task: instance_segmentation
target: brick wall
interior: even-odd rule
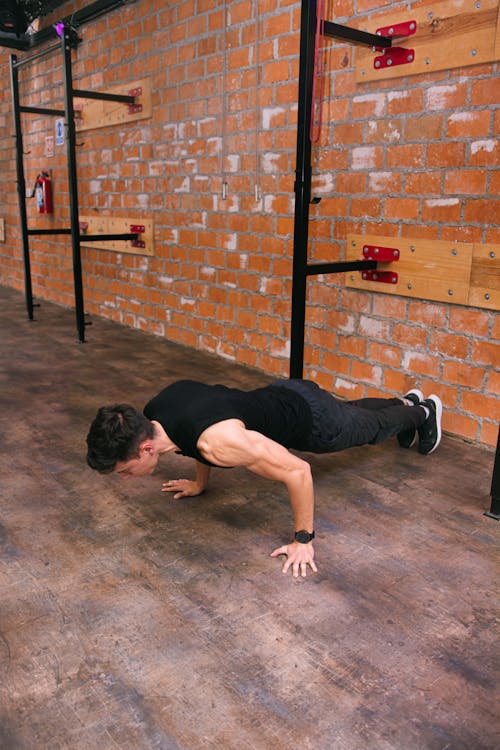
[[[85,311],[281,376],[288,375],[300,3],[292,0],[258,0],[259,18],[255,21],[256,2],[227,0],[227,26],[222,0],[169,2],[140,0],[83,27],[74,65],[75,86],[100,89],[149,75],[153,86],[153,114],[150,120],[82,133],[78,153],[80,212],[154,217],[156,245],[154,258],[83,247]],[[490,64],[361,84],[355,83],[353,47],[328,41],[326,92],[321,140],[313,153],[314,193],[323,200],[311,208],[310,260],[323,261],[343,258],[347,233],[499,243],[498,173],[499,92],[498,65]],[[470,440],[495,445],[500,415],[499,317],[485,310],[347,289],[338,275],[309,279],[304,375],[344,397],[400,393],[414,385],[440,394],[445,402],[444,430]],[[0,245],[0,283],[23,290],[22,256],[18,220],[10,91],[0,91],[0,175],[7,242]],[[31,201],[30,222],[58,226],[69,220],[64,148],[56,147],[55,157],[44,157],[45,136],[53,131],[53,120],[25,116],[26,180],[31,183],[41,168],[52,169],[57,210],[53,218],[35,218]],[[38,239],[31,244],[34,295],[67,306],[74,305],[70,242]],[[58,54],[21,70],[23,101],[60,105],[62,78]],[[375,11],[408,4],[378,0],[327,0],[327,17],[340,23],[355,24]],[[0,50],[0,75],[7,82],[9,50]],[[62,15],[86,3],[64,5]],[[222,181],[227,181],[227,199],[222,199]]]

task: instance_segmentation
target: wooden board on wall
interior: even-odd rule
[[[346,272],[346,286],[376,292],[496,310],[500,310],[500,244],[456,243],[439,240],[413,239],[368,235],[349,235],[347,239],[346,261],[364,259],[363,246],[370,245],[400,249],[400,259],[391,263],[379,263],[376,270],[385,270],[398,273],[397,284],[363,280],[361,272]]]
[[[399,275],[397,285],[363,280],[360,272],[350,272],[346,274],[346,286],[371,291],[465,305],[468,300],[472,258],[472,244],[422,239],[407,239],[366,235],[348,235],[347,242],[346,260],[363,259],[363,248],[364,244],[396,248],[400,250],[400,258],[396,262],[379,264],[378,269],[394,271]]]
[[[500,13],[498,0],[446,0],[445,2],[433,3],[407,10],[400,9],[372,16],[369,22],[359,27],[374,34],[377,28],[414,20],[418,23],[415,35],[393,40],[393,45],[415,50],[415,59],[412,63],[379,69],[374,68],[375,57],[381,54],[365,47],[356,47],[356,82],[409,76],[436,71],[469,66],[498,60],[500,55],[500,42],[498,35]]]
[[[80,215],[79,220],[81,228],[81,246],[90,247],[124,253],[150,256],[154,255],[154,220],[134,217],[130,218],[103,216],[88,216]],[[111,234],[124,234],[133,233],[131,229],[132,225],[141,225],[145,227],[145,232],[140,235],[140,240],[146,244],[144,248],[133,247],[130,241],[118,240],[85,242],[85,233],[90,235]],[[82,230],[85,224],[87,229]]]
[[[129,95],[131,91],[141,89],[141,94],[135,96],[136,103],[142,105],[142,111],[131,113],[127,104],[110,101],[78,98],[75,94],[75,113],[81,113],[75,120],[76,131],[83,131],[107,127],[149,118],[152,114],[151,89],[150,79],[146,78],[102,89],[102,93],[112,94]]]
[[[481,307],[496,310],[500,310],[500,244],[475,244],[473,250],[471,276],[468,304],[472,306]]]

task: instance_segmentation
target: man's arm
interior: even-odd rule
[[[174,499],[179,499],[183,497],[196,496],[202,493],[207,488],[211,467],[196,460],[196,475],[194,481],[186,479],[179,479],[169,480],[163,483],[162,488],[162,492],[175,492]]]
[[[312,532],[314,528],[314,491],[311,470],[307,462],[292,454],[283,446],[255,431],[247,430],[240,420],[230,419],[213,425],[205,430],[199,438],[197,446],[202,456],[215,465],[224,466],[244,466],[254,473],[269,479],[283,482],[287,488],[293,513],[295,531],[304,530]],[[291,567],[294,576],[305,576],[308,564],[313,571],[317,570],[314,560],[314,551],[312,543],[304,544],[294,541],[273,551],[272,556],[284,554],[288,557],[283,566],[284,574]]]

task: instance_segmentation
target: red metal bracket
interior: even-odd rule
[[[417,27],[417,23],[414,19],[410,21],[404,22],[383,27],[381,27],[376,30],[376,34],[380,36],[399,37],[406,37],[415,34]]]
[[[130,232],[133,234],[141,234],[145,233],[145,225],[130,225]],[[139,248],[145,248],[146,243],[141,240],[131,240],[131,246]]]
[[[392,46],[389,48],[382,48],[374,46],[372,50],[382,53],[374,59],[374,68],[379,69],[412,63],[415,58],[415,53],[414,49],[408,49],[397,46]],[[414,19],[406,22],[380,27],[376,30],[376,34],[380,36],[391,37],[407,37],[415,34],[417,27],[417,23]]]
[[[381,55],[375,57],[373,65],[375,69],[380,69],[412,63],[415,58],[415,53],[414,49],[408,49],[400,47],[392,47],[385,50],[383,50]]]
[[[366,260],[373,260],[381,262],[393,262],[398,260],[400,256],[400,252],[398,248],[393,248],[370,245],[363,245],[363,255]]]
[[[142,112],[144,106],[140,103],[128,104],[128,114],[134,114]],[[142,95],[142,87],[138,87],[128,91],[128,95],[135,97]]]
[[[367,270],[362,272],[362,276],[363,280],[385,283],[394,284],[398,283],[398,274],[395,272],[385,271],[371,270]]]

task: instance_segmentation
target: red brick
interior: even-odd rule
[[[365,119],[371,117],[380,116],[385,112],[386,98],[385,94],[377,93],[370,93],[356,96],[352,99],[351,114],[353,119],[361,118]]]
[[[429,172],[428,170],[424,172],[417,172],[407,173],[405,176],[405,193],[424,195],[439,195],[442,178],[441,174],[438,172]]]
[[[439,114],[431,115],[420,115],[416,117],[408,116],[405,122],[404,131],[404,138],[408,141],[418,141],[428,143],[431,141],[441,138],[443,125],[443,116]]]
[[[415,198],[386,198],[384,204],[384,216],[388,219],[395,219],[406,220],[404,219],[415,220],[418,218],[419,206],[419,201]]]
[[[470,145],[470,150],[469,165],[483,166],[487,167],[496,165],[500,160],[500,141],[496,138],[485,138],[481,140],[473,141]],[[500,176],[498,172],[491,175],[490,192],[493,195],[498,194],[499,192],[493,179],[495,175],[498,177]]]
[[[478,439],[479,425],[478,419],[460,414],[445,410],[443,411],[442,426],[443,431],[452,434],[459,435],[464,438],[473,441]]]
[[[401,141],[402,131],[402,119],[389,119],[369,120],[367,131],[365,138],[365,143],[397,143]]]
[[[372,384],[375,385],[381,385],[382,383],[383,367],[376,365],[355,360],[352,363],[351,374],[354,380]]]
[[[424,95],[423,91],[416,88],[412,88],[401,91],[392,91],[387,94],[387,112],[389,116],[400,114],[420,112],[424,109],[423,99]]]
[[[446,322],[446,306],[437,304],[413,300],[410,302],[409,315],[409,320],[411,320],[428,326],[437,327],[443,327]]]
[[[500,344],[498,343],[474,340],[472,343],[472,360],[476,363],[485,364],[496,368],[500,368]]]
[[[438,143],[429,143],[426,148],[426,167],[461,167],[465,164],[466,154],[466,147],[464,143],[456,142],[445,143],[442,142]]]
[[[470,138],[471,137],[485,136],[489,133],[490,123],[490,114],[489,110],[484,110],[472,111],[468,110],[463,112],[456,112],[448,116],[446,127],[446,137],[450,139],[464,137]]]
[[[498,425],[495,423],[483,422],[480,433],[479,440],[482,444],[488,445],[492,447],[496,447],[498,438]]]
[[[469,198],[466,202],[464,212],[464,218],[465,222],[477,222],[483,224],[494,222],[499,215],[500,207],[500,200],[484,199],[477,199]]]
[[[463,195],[478,194],[483,195],[486,190],[487,174],[486,170],[463,170],[446,172],[445,177],[444,193],[449,194],[465,194]]]
[[[394,167],[399,169],[404,168],[422,168],[424,165],[424,151],[422,146],[417,144],[408,145],[405,144],[401,145],[387,147],[387,166],[390,168]]]
[[[401,190],[401,184],[402,180],[401,173],[396,171],[378,172],[370,171],[368,176],[369,182],[369,191],[372,193],[386,193],[384,194],[399,193]]]
[[[402,349],[392,345],[375,343],[377,342],[371,342],[369,349],[369,354],[371,362],[377,362],[383,365],[395,368],[399,368],[401,363]]]
[[[441,84],[429,87],[426,92],[426,105],[427,109],[434,112],[443,109],[452,109],[454,110],[466,105],[467,91],[468,86],[466,82],[457,83]]]
[[[458,358],[463,360],[467,358],[469,346],[469,339],[465,337],[439,331],[433,333],[430,338],[429,346],[429,350],[448,357]]]
[[[462,394],[461,405],[463,410],[479,417],[484,417],[497,422],[500,420],[500,399],[496,398],[488,397],[483,394],[479,394],[467,391]]]
[[[459,362],[449,361],[443,363],[443,369],[442,376],[444,382],[454,383],[476,389],[480,389],[484,383],[486,371],[483,367],[472,366],[464,362]]]
[[[477,337],[484,337],[488,336],[490,317],[489,313],[468,308],[458,308],[451,305],[449,316],[449,330],[471,334],[472,333]]]
[[[423,201],[422,218],[424,222],[439,222],[443,224],[447,222],[457,222],[460,218],[462,207],[460,199],[456,198],[430,198]]]
[[[341,354],[345,354],[351,357],[363,358],[366,357],[367,344],[366,340],[352,336],[343,336],[339,335],[337,339],[337,351]]]
[[[426,347],[427,339],[427,329],[421,326],[409,325],[404,322],[400,323],[395,323],[392,328],[392,333],[391,337],[392,343],[397,343],[406,348],[415,348],[423,349]]]
[[[336,187],[337,193],[348,193],[353,194],[366,192],[366,175],[363,173],[350,173],[341,173],[337,174]]]
[[[439,373],[440,357],[434,355],[426,354],[422,352],[415,352],[409,351],[404,354],[403,361],[403,368],[414,374],[427,375],[431,375],[438,380]]]
[[[500,99],[500,80],[498,75],[487,78],[481,78],[471,81],[471,102],[472,106],[491,105],[498,102]]]
[[[399,395],[402,395],[406,393],[417,385],[417,378],[414,374],[409,375],[398,370],[384,369],[383,376],[383,386],[391,393]]]

